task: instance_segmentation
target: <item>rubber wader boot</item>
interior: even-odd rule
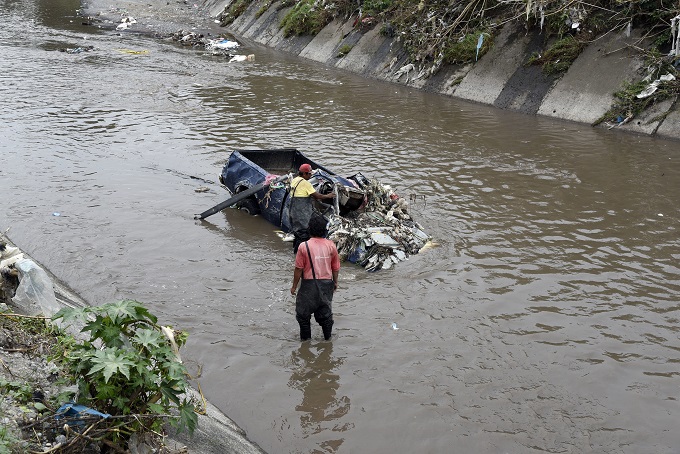
[[[322,325],[323,334],[325,340],[329,340],[331,337],[333,322],[332,318],[331,320],[326,320]]]
[[[304,323],[300,323],[300,338],[302,342],[311,338],[311,326],[310,322]]]

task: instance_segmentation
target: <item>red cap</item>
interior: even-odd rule
[[[312,168],[310,164],[305,163],[300,166],[299,169],[300,172],[311,172],[312,170]]]

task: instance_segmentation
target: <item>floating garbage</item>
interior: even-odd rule
[[[117,49],[118,52],[131,55],[145,55],[149,54],[149,50],[142,50],[122,49]]]
[[[231,62],[253,61],[254,61],[255,57],[253,53],[248,55],[235,55],[228,61]]]
[[[399,329],[397,325],[398,324],[393,322],[392,324],[392,328],[393,330],[397,330]]]
[[[225,38],[215,39],[207,39],[204,35],[191,31],[181,30],[170,35],[170,39],[183,45],[202,48],[214,55],[222,55],[230,58],[230,61],[250,61],[254,60],[254,55],[240,56],[232,52],[240,47],[240,43],[232,39]]]
[[[95,49],[94,46],[79,46],[81,47],[71,48],[67,48],[59,49],[60,52],[65,52],[71,54],[77,54],[79,53],[91,51]]]
[[[394,264],[407,259],[410,255],[417,254],[431,238],[410,215],[408,202],[395,194],[389,186],[374,180],[366,184],[367,199],[365,209],[354,216],[330,216],[328,238],[334,241],[342,259],[361,265],[368,271],[391,268]]]
[[[223,50],[229,50],[238,48],[240,45],[238,42],[227,39],[220,40],[208,40],[205,46],[207,50],[212,50],[216,49]]]
[[[138,22],[133,17],[127,16],[128,17],[123,17],[120,24],[115,28],[118,30],[124,30],[128,28],[133,24],[135,24]]]
[[[60,212],[53,212],[52,215],[56,217],[59,217],[61,215]]]

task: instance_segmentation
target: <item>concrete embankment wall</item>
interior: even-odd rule
[[[518,24],[507,24],[496,38],[493,48],[475,63],[463,66],[444,66],[432,77],[419,77],[419,69],[415,66],[409,71],[407,54],[396,40],[380,35],[380,26],[361,30],[353,27],[354,17],[347,21],[335,21],[328,25],[316,36],[297,36],[285,38],[279,24],[290,8],[278,9],[275,4],[258,17],[261,3],[254,3],[226,29],[236,36],[285,52],[369,77],[405,85],[458,98],[534,115],[541,115],[588,124],[592,124],[608,111],[614,102],[614,93],[620,90],[625,82],[639,79],[643,62],[630,45],[635,44],[640,34],[633,33],[629,37],[622,34],[610,33],[590,44],[566,72],[560,77],[543,75],[540,67],[525,65],[531,53],[542,50],[543,36],[536,32],[528,32]],[[668,100],[657,105],[627,123],[613,127],[620,130],[671,139],[680,140],[680,108],[674,100]],[[207,0],[206,5],[214,18],[231,4],[233,0]],[[342,57],[337,57],[342,46],[352,46],[351,51]],[[610,123],[599,127],[612,127]]]

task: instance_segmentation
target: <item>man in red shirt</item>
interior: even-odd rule
[[[300,245],[296,254],[293,282],[290,292],[295,296],[298,284],[302,278],[299,291],[296,297],[296,318],[300,326],[300,337],[303,341],[311,338],[311,314],[322,328],[325,341],[330,339],[333,325],[332,302],[333,293],[337,288],[340,263],[338,252],[334,243],[326,238],[326,220],[321,216],[313,216],[309,223],[309,232],[311,238]]]

